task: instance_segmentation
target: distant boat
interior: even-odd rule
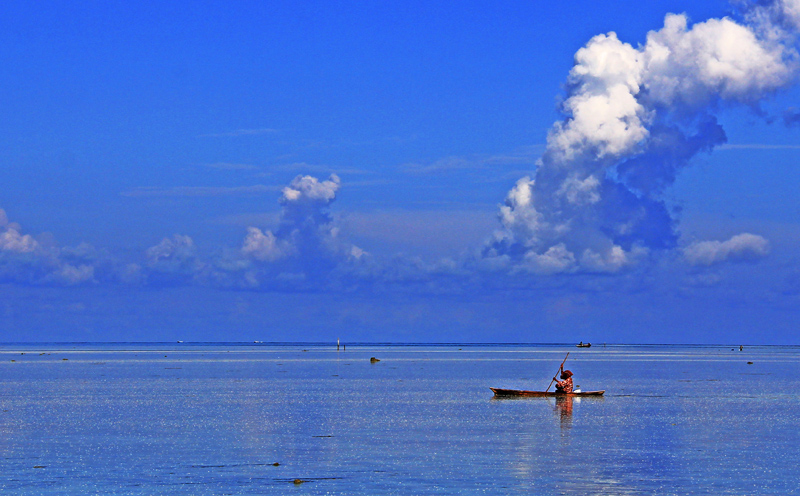
[[[586,348],[591,347],[591,343],[584,343],[581,341],[580,343],[576,345],[577,347]]]
[[[592,391],[584,391],[568,393],[565,393],[553,391],[538,391],[516,390],[496,388],[489,388],[494,392],[495,396],[514,396],[537,397],[569,397],[592,396],[602,396],[606,390]]]

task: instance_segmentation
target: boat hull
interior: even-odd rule
[[[536,391],[518,390],[495,388],[489,388],[494,392],[495,396],[514,396],[537,397],[571,397],[594,396],[602,396],[606,390],[592,391],[586,391],[567,393],[552,391]]]

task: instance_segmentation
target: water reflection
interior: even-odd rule
[[[566,428],[568,429],[572,427],[572,422],[573,406],[574,402],[580,402],[580,400],[570,396],[557,396],[555,399],[555,405],[554,410],[560,419],[560,424],[562,429]]]

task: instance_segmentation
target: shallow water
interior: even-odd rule
[[[611,346],[582,349],[566,346],[401,346],[351,345],[339,352],[332,346],[288,345],[174,344],[62,345],[0,345],[0,489],[3,494],[457,494],[800,494],[800,387],[799,347],[736,347]],[[556,401],[552,398],[494,399],[489,387],[544,389],[568,350],[568,365],[583,390],[606,389],[605,397]]]

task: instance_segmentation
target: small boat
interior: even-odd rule
[[[489,388],[494,392],[495,396],[515,396],[538,397],[570,397],[593,396],[602,396],[606,390],[592,391],[584,391],[568,393],[564,393],[553,391],[536,391],[518,390],[495,388]]]
[[[581,342],[575,346],[585,348],[591,347],[591,343],[585,343]]]

